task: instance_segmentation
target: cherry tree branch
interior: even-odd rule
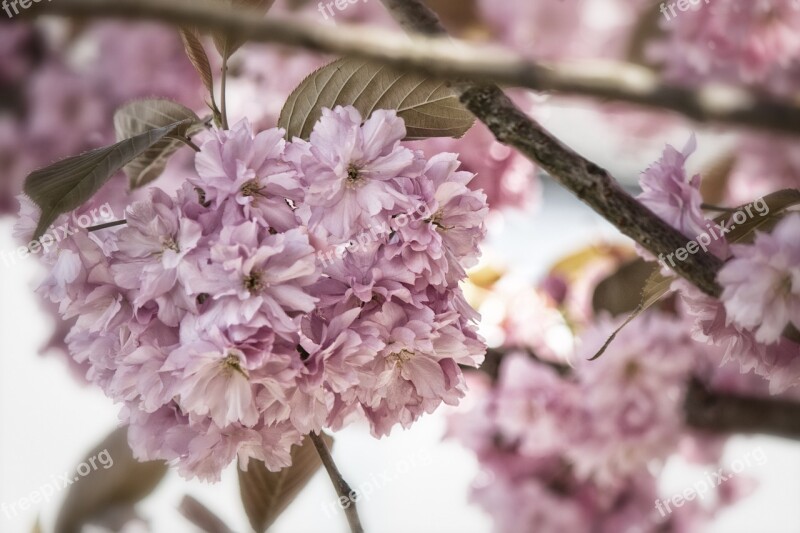
[[[288,44],[316,50],[361,56],[408,69],[458,79],[471,74],[475,80],[492,79],[501,74],[495,66],[504,64],[503,55],[488,55],[479,48],[438,38],[396,36],[383,30],[334,28],[297,21],[273,19],[262,20],[247,13],[223,10],[219,6],[199,1],[190,4],[180,1],[165,3],[153,0],[61,0],[43,7],[38,12],[83,17],[117,17],[131,19],[153,19],[184,26],[194,26],[200,29],[232,32],[243,39]],[[669,254],[686,245],[686,238],[629,195],[606,171],[564,145],[522,111],[495,85],[482,85],[472,82],[460,81],[452,83],[463,103],[492,130],[500,141],[519,150],[625,234],[656,256]],[[382,0],[404,27],[426,34],[446,36],[435,14],[417,0]],[[721,292],[714,278],[722,263],[710,254],[691,255],[676,265],[675,271],[709,295],[716,296]],[[520,61],[517,68],[534,72],[546,72],[540,65]],[[799,111],[787,108],[784,116],[788,117]],[[800,128],[799,120],[793,122],[793,130]]]
[[[800,403],[778,399],[744,397],[710,391],[699,380],[693,380],[690,384],[685,402],[685,411],[687,423],[695,428],[713,432],[762,433],[800,440]]]
[[[800,135],[800,106],[740,88],[724,85],[711,85],[695,89],[666,84],[653,70],[630,63],[600,61],[554,64],[530,61],[506,50],[442,38],[438,18],[419,14],[418,2],[387,2],[387,7],[407,28],[420,35],[412,39],[380,29],[336,27],[282,18],[263,19],[198,0],[194,2],[149,0],[62,0],[54,4],[43,4],[30,12],[86,17],[119,17],[133,19],[154,19],[175,24],[190,24],[204,30],[229,31],[248,40],[279,43],[346,55],[355,55],[444,78],[459,78],[569,95],[593,97],[636,104],[657,109],[673,110],[697,121],[742,126]]]
[[[354,492],[339,471],[325,443],[317,433],[311,432],[309,435],[315,447],[341,501],[347,501],[349,505],[343,507],[352,533],[364,533],[357,510],[355,498],[353,496]]]
[[[656,256],[672,254],[687,239],[626,192],[609,173],[563,144],[538,123],[521,111],[496,84],[483,85],[470,81],[453,82],[453,89],[460,94],[461,102],[492,131],[500,142],[512,146],[549,173],[556,180],[624,233]],[[447,36],[446,32],[435,13],[418,0],[381,0],[399,24],[408,31],[430,36]],[[719,296],[720,288],[714,279],[723,262],[710,254],[691,256],[689,260],[676,265],[674,270],[708,295]]]
[[[765,434],[800,440],[800,402],[776,398],[752,397],[712,391],[700,379],[694,378],[689,381],[683,405],[684,415],[687,425],[699,430],[720,434],[741,433]],[[498,379],[500,367],[506,355],[513,352],[526,354],[532,361],[550,368],[563,377],[568,378],[573,370],[568,366],[542,359],[528,349],[518,347],[512,348],[489,349],[484,362],[479,369],[468,367],[461,367],[465,371],[478,371],[489,375],[493,382]]]

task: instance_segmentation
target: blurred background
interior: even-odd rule
[[[607,316],[591,302],[597,286],[636,258],[632,243],[528,162],[496,142],[480,124],[462,140],[436,139],[412,143],[427,152],[458,151],[466,169],[479,174],[474,186],[486,190],[492,210],[483,261],[473,272],[465,292],[482,315],[481,332],[493,349],[528,351],[547,362],[572,365],[581,349],[583,331]],[[157,25],[38,18],[6,21],[0,14],[0,251],[12,251],[20,245],[12,235],[24,176],[45,164],[113,141],[113,110],[133,98],[163,95],[202,112],[204,91],[175,30]],[[785,98],[800,89],[800,22],[795,1],[758,2],[759,16],[735,18],[751,3],[727,0],[665,20],[651,0],[547,0],[430,0],[452,33],[470,40],[504,45],[535,60],[623,60],[657,69],[668,81],[695,87],[710,82],[737,83]],[[127,476],[119,465],[92,473],[24,510],[18,503],[75,468],[117,425],[119,407],[83,379],[86,370],[69,360],[63,340],[68,328],[34,291],[47,272],[34,256],[11,262],[0,257],[0,503],[17,506],[0,508],[0,532],[51,531],[68,494],[78,486],[86,493],[76,499],[88,501],[109,490],[102,476]],[[463,421],[483,425],[481,405],[492,393],[491,368],[468,375],[471,391],[458,408],[443,407],[408,430],[397,428],[384,440],[373,439],[366,424],[355,424],[336,434],[333,456],[351,486],[376,485],[358,504],[366,530],[384,533],[466,533],[515,531],[504,505],[524,510],[546,505],[536,493],[522,492],[515,500],[491,491],[505,482]],[[671,113],[646,112],[631,106],[515,91],[515,100],[565,143],[609,171],[635,194],[639,173],[659,157],[666,143],[680,149],[694,132],[700,148],[690,161],[690,171],[703,173],[705,200],[734,206],[779,188],[800,186],[800,148],[795,140],[757,132],[696,126]],[[705,440],[682,425],[673,450],[641,464],[658,497],[669,499],[713,471],[759,449],[766,459],[722,486],[707,510],[657,526],[637,515],[623,522],[604,521],[620,505],[591,504],[600,531],[706,531],[720,533],[800,533],[800,447],[795,441],[765,436],[727,435]],[[274,126],[286,96],[308,74],[331,58],[272,46],[247,45],[232,59],[228,100],[232,122],[247,116],[258,130]],[[216,485],[185,481],[173,471],[129,513],[85,527],[85,531],[200,531],[177,510],[186,494],[198,499],[237,532],[251,530],[239,497],[235,464]],[[320,470],[269,530],[278,533],[345,532],[349,530],[328,477]],[[272,11],[328,24],[369,23],[393,26],[377,0],[365,0],[325,17],[314,2],[278,0]],[[709,379],[729,391],[765,396],[762,378],[741,378],[728,367]],[[189,150],[177,154],[161,179],[165,187],[179,184],[193,167]],[[108,185],[108,196],[127,195],[124,178]],[[581,531],[544,520],[550,529],[531,526],[529,531]],[[721,355],[710,350],[702,355],[719,366]],[[635,301],[642,284],[630,289]],[[654,514],[654,503],[640,515]],[[752,49],[764,52],[752,61]]]

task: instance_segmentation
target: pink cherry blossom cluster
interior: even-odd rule
[[[503,360],[498,379],[472,410],[451,416],[450,434],[475,451],[484,471],[472,490],[472,499],[492,515],[497,532],[534,531],[544,533],[571,531],[640,531],[650,533],[662,531],[694,531],[736,496],[734,484],[718,489],[716,496],[705,502],[693,501],[668,516],[658,513],[653,504],[659,496],[658,479],[667,458],[679,448],[704,450],[703,454],[685,455],[687,460],[698,462],[713,471],[720,458],[719,438],[694,436],[684,422],[683,399],[691,375],[706,372],[710,349],[691,340],[685,319],[653,313],[641,317],[635,326],[622,331],[601,361],[587,361],[620,323],[601,318],[581,335],[573,367],[555,368],[522,352],[508,354]]]
[[[668,38],[654,50],[654,55],[665,62],[665,74],[672,80],[687,84],[705,83],[710,79],[730,83],[741,83],[758,87],[777,95],[792,96],[800,82],[800,63],[797,59],[800,52],[800,40],[796,31],[800,21],[800,5],[794,0],[715,0],[699,9],[686,13],[675,23],[662,23]]]
[[[135,202],[126,210],[127,225],[76,235],[45,259],[53,268],[39,291],[57,304],[64,319],[78,318],[67,338],[72,357],[89,365],[88,377],[124,407],[123,419],[131,424],[129,440],[139,459],[162,459],[178,465],[182,475],[214,480],[237,455],[242,463],[256,457],[275,470],[290,463],[289,448],[309,432],[340,428],[359,417],[367,419],[375,436],[387,435],[397,423],[405,427],[443,403],[456,404],[466,391],[460,365],[478,366],[486,348],[474,329],[475,316],[457,286],[478,257],[478,243],[484,234],[485,196],[467,187],[474,175],[461,171],[455,154],[443,153],[428,159],[400,143],[406,134],[404,123],[393,111],[378,110],[364,121],[354,107],[325,110],[308,141],[285,142],[283,130],[273,129],[254,133],[246,120],[225,131],[212,131],[196,156],[196,174],[173,195],[151,187],[148,200]],[[316,255],[341,245],[375,223],[394,228],[365,247],[353,248],[339,260],[323,265]],[[29,236],[38,213],[25,201],[18,235]],[[430,216],[399,224],[392,219],[421,205]]]
[[[685,281],[676,281],[675,285],[686,304],[686,312],[695,318],[695,335],[698,340],[724,348],[726,358],[740,361],[743,371],[753,371],[770,381],[771,390],[776,394],[800,383],[800,345],[783,335],[788,326],[800,327],[800,213],[788,213],[769,233],[758,231],[751,244],[729,244],[724,235],[709,251],[727,261],[717,277],[723,291],[720,301],[705,296]],[[699,174],[688,180],[684,164],[695,148],[693,139],[681,154],[669,146],[665,149],[663,157],[642,174],[642,202],[690,239],[695,238],[713,223],[702,211]]]

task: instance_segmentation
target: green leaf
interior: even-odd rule
[[[732,225],[726,224],[726,228],[734,227],[725,237],[729,243],[742,244],[753,242],[756,231],[769,232],[788,214],[787,210],[792,207],[800,205],[800,190],[792,189],[785,189],[767,195],[762,198],[764,205],[769,208],[769,212],[763,216],[755,207],[750,207],[751,217],[746,208],[752,204],[745,204],[728,211],[714,220],[718,223],[731,221]],[[732,223],[732,215],[740,210],[747,215],[747,220],[741,224]]]
[[[85,478],[77,478],[70,486],[57,518],[55,530],[61,533],[77,533],[83,530],[83,526],[96,519],[100,519],[113,508],[131,507],[152,492],[166,475],[168,468],[164,462],[139,462],[134,458],[127,441],[127,427],[122,427],[115,430],[102,442],[88,453],[83,463],[91,467],[92,461],[97,468],[92,468]],[[110,459],[101,460],[105,451]]]
[[[220,113],[215,100],[214,91],[214,83],[212,71],[208,56],[200,40],[198,32],[195,28],[181,28],[179,31],[187,56],[199,75],[209,95],[210,101],[208,104],[216,119]]]
[[[291,453],[292,465],[277,472],[270,472],[261,461],[250,460],[247,471],[239,470],[240,494],[247,515],[251,525],[256,532],[264,532],[290,504],[322,465],[320,458],[310,438],[305,437],[301,445],[293,447]],[[322,434],[323,440],[330,449],[333,442],[333,437]]]
[[[148,131],[129,139],[76,156],[70,157],[32,173],[26,179],[24,191],[43,211],[32,240],[38,239],[61,214],[74,210],[90,199],[112,176],[127,164],[166,137],[189,126],[190,121],[184,121]]]
[[[641,302],[629,316],[612,334],[597,353],[589,360],[594,361],[603,355],[620,331],[636,318],[657,303],[663,297],[670,292],[670,287],[675,278],[671,277],[665,277],[656,269],[648,279],[642,292]]]
[[[306,78],[289,97],[281,113],[278,126],[286,129],[288,138],[299,137],[307,140],[315,124],[320,117],[323,108],[352,105],[367,119],[377,109],[396,110],[399,116],[405,120],[407,131],[407,139],[422,139],[434,137],[462,137],[474,124],[474,117],[461,103],[445,82],[424,77],[418,74],[400,71],[361,59],[343,58],[319,69]]]
[[[214,33],[212,36],[216,47],[221,56],[226,59],[235,53],[246,41],[234,35],[222,33]],[[255,15],[263,16],[270,8],[273,4],[275,0],[215,0],[233,9],[242,9],[251,11]]]
[[[117,140],[122,141],[149,131],[173,124],[181,123],[181,127],[176,127],[170,134],[151,146],[123,168],[129,179],[129,188],[134,189],[144,186],[159,177],[163,172],[171,155],[182,146],[187,135],[200,125],[201,120],[193,111],[182,105],[167,99],[147,99],[133,101],[118,109],[114,117],[114,122]]]

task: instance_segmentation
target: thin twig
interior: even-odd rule
[[[88,227],[86,231],[88,232],[92,232],[100,230],[118,226],[123,225],[127,223],[127,219],[121,219],[123,220],[114,221],[94,226]]]
[[[318,434],[311,432],[310,437],[332,482],[337,493],[340,498],[344,498],[349,504],[344,508],[349,525],[352,533],[363,533],[363,528],[360,521],[356,506],[356,498],[353,491],[344,479],[338,469],[325,443]]]
[[[36,10],[36,14],[56,14],[90,18],[117,17],[132,19],[155,19],[178,25],[191,25],[203,30],[214,30],[232,34],[247,40],[280,43],[344,55],[354,55],[448,79],[461,78],[479,82],[515,86],[567,95],[586,96],[637,104],[653,108],[672,110],[698,121],[749,127],[800,135],[800,106],[741,88],[724,85],[709,85],[693,89],[666,84],[653,70],[629,63],[594,61],[590,64],[546,63],[530,61],[515,53],[436,37],[411,39],[383,29],[326,25],[276,17],[262,20],[252,15],[221,8],[218,3],[151,0],[59,0]],[[410,27],[416,32],[434,35],[430,21],[417,16]],[[393,10],[395,17],[402,16],[402,10]],[[417,10],[416,2],[409,2],[410,9]]]

